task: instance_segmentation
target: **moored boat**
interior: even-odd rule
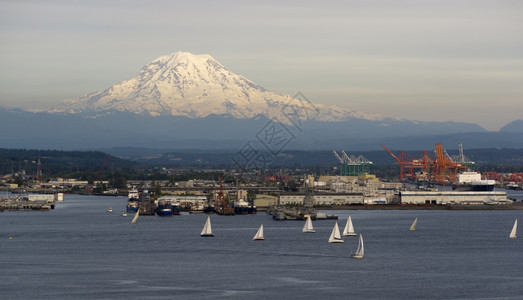
[[[249,207],[248,202],[247,202],[242,199],[237,199],[233,204],[234,210],[234,214],[237,215],[245,215],[249,213]]]
[[[137,189],[136,188],[132,188],[128,193],[128,199],[126,211],[132,213],[138,211],[139,203],[139,193]]]
[[[203,212],[207,214],[212,214],[216,213],[216,210],[214,205],[209,203],[207,203],[204,207]]]
[[[161,216],[172,216],[173,214],[172,206],[169,202],[165,201],[158,201],[157,206],[156,204],[155,211],[156,215]]]

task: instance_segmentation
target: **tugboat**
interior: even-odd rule
[[[212,214],[216,213],[216,210],[214,204],[208,203],[204,205],[204,206],[203,212],[206,214]]]
[[[247,202],[242,199],[237,199],[239,200],[234,201],[234,213],[237,215],[244,215],[248,214],[249,208],[249,206]]]
[[[249,205],[249,203],[242,199],[237,199],[239,200],[234,201],[234,211],[236,215],[256,214],[257,213],[257,209],[256,206],[252,205]]]
[[[171,202],[172,215],[180,215],[180,205],[179,201],[173,201],[175,202]]]

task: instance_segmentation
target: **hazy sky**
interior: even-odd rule
[[[134,77],[143,66],[159,56],[178,51],[210,54],[227,68],[272,91],[292,95],[301,90],[312,102],[339,105],[359,111],[373,112],[415,120],[438,121],[459,121],[476,123],[489,130],[497,130],[510,121],[523,118],[523,1],[519,0],[433,0],[257,1],[145,1],[123,0],[78,1],[64,0],[46,1],[0,0],[0,105],[9,107],[42,108],[94,91],[102,90],[113,84]]]

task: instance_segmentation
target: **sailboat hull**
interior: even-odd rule
[[[355,236],[358,234],[354,233],[344,233],[343,236]]]
[[[214,235],[212,234],[201,234],[201,237],[214,237]]]
[[[313,233],[317,232],[313,229],[311,230],[303,230],[303,233]]]
[[[329,240],[329,243],[344,243],[344,241],[343,240],[335,239],[333,240]]]
[[[351,258],[362,259],[363,259],[363,256],[361,255],[356,254],[352,254],[351,257]]]
[[[254,238],[253,240],[257,241],[261,241],[266,240],[262,237],[260,238]]]

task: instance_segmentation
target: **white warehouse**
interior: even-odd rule
[[[457,204],[511,204],[513,200],[507,199],[506,191],[431,191],[400,191],[401,204],[438,204],[442,205]]]

